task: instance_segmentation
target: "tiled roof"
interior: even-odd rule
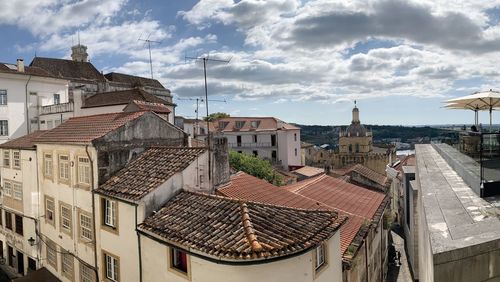
[[[35,143],[81,143],[88,144],[93,140],[103,136],[148,112],[138,112],[125,112],[104,114],[88,116],[76,117],[71,118],[55,128],[48,131],[44,134],[35,139]]]
[[[164,104],[160,103],[154,103],[145,101],[137,100],[133,100],[133,101],[129,103],[132,104],[136,106],[139,110],[144,111],[150,111],[161,114],[167,114],[171,112],[169,108]]]
[[[125,74],[113,72],[104,75],[109,81],[130,84],[131,87],[146,86],[164,89],[166,90],[162,84],[157,80],[148,78]]]
[[[343,180],[325,175],[315,177],[286,186],[286,189],[303,196],[320,202],[332,208],[349,217],[348,221],[341,229],[341,248],[342,252],[346,251],[348,246],[352,243],[361,227],[366,222],[371,222],[378,213],[381,206],[385,204],[386,199],[385,194],[354,185]]]
[[[139,200],[165,182],[175,174],[182,171],[192,163],[199,156],[207,150],[204,148],[196,148],[180,147],[176,148],[170,147],[153,147],[148,149],[124,168],[117,173],[103,184],[96,190],[97,193],[105,195],[133,201]]]
[[[248,131],[271,131],[280,129],[284,130],[297,129],[301,129],[297,127],[282,121],[276,118],[272,117],[229,117],[227,118],[222,118],[218,119],[211,123],[211,132],[213,126],[213,130],[224,132],[228,132],[237,131],[241,132]],[[240,124],[243,123],[243,125],[241,128],[237,128],[236,123]],[[226,126],[221,127],[222,123]]]
[[[251,201],[269,204],[296,208],[311,209],[329,209],[324,205],[323,205],[318,202],[273,185],[266,181],[242,172],[239,172],[231,176],[231,181],[226,185],[217,190],[218,193],[224,196]]]
[[[123,90],[119,91],[103,92],[95,94],[85,99],[84,103],[82,108],[87,108],[107,106],[127,104],[135,100],[144,101],[154,103],[159,103],[163,104],[167,102],[143,90],[138,88]]]
[[[318,168],[309,166],[305,166],[296,170],[292,171],[293,173],[302,175],[308,177],[312,177],[321,174],[325,172],[325,170],[321,168]]]
[[[71,60],[59,59],[51,58],[35,57],[31,63],[30,62],[30,67],[37,67],[43,69],[49,73],[52,77],[68,79],[69,80],[91,80],[97,82],[104,82],[105,80],[104,76],[89,62],[79,62]]]
[[[5,73],[20,74],[37,76],[46,77],[52,77],[52,75],[43,69],[39,68],[40,67],[29,66],[25,66],[25,70],[26,71],[22,72],[17,71],[17,64],[0,63],[0,72]]]
[[[345,217],[338,217],[337,213],[329,211],[314,211],[281,207],[204,194],[188,192],[182,192],[166,203],[156,214],[147,218],[139,227],[139,231],[155,235],[168,243],[175,245],[191,252],[202,253],[208,257],[220,260],[231,261],[255,261],[273,258],[282,258],[314,248],[320,243],[334,235],[345,220]]]
[[[44,130],[39,130],[30,134],[14,139],[0,145],[0,148],[11,149],[35,149],[35,142],[34,144],[35,139],[39,137],[47,131]]]
[[[355,172],[369,179],[382,186],[386,186],[387,182],[387,178],[386,176],[374,171],[369,168],[365,166],[360,164],[356,164],[347,171],[346,174],[350,174],[351,172]]]

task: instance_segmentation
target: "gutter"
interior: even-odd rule
[[[86,145],[85,148],[86,153],[90,163],[91,185],[90,189],[91,187],[92,194],[91,192],[92,200],[92,209],[93,219],[92,223],[93,225],[94,247],[94,261],[95,265],[94,269],[96,277],[96,281],[99,281],[98,262],[97,255],[97,251],[96,220],[95,198],[94,189],[95,189],[94,184],[94,169],[93,165],[94,163],[92,159],[88,150],[88,145]]]
[[[29,75],[29,77],[25,85],[25,106],[26,114],[27,130],[27,134],[31,133],[30,132],[30,123],[29,116],[28,95],[28,85],[32,77],[32,75]]]
[[[142,274],[142,256],[141,245],[140,234],[138,231],[137,226],[138,228],[137,211],[137,206],[139,205],[135,205],[135,228],[137,235],[138,248],[139,260],[139,281],[141,282],[143,281]]]

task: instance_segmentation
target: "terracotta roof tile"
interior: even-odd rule
[[[321,168],[318,168],[309,166],[305,166],[296,170],[292,171],[292,173],[298,174],[308,177],[318,176],[317,175],[325,173],[325,170]]]
[[[31,63],[30,62],[30,67],[37,67],[42,69],[49,73],[53,77],[57,78],[61,78],[71,80],[90,80],[98,82],[104,82],[105,80],[104,76],[89,62],[79,62],[70,60],[51,58],[35,57]]]
[[[226,185],[217,190],[218,193],[224,196],[251,201],[296,208],[311,209],[329,209],[324,205],[323,205],[318,202],[273,185],[266,181],[242,172],[238,172],[237,174],[231,176],[231,181]]]
[[[47,131],[43,130],[39,130],[30,134],[14,139],[0,145],[0,148],[13,149],[35,149],[36,147],[34,141],[39,137]]]
[[[296,129],[301,129],[293,125],[292,125],[273,117],[230,117],[226,118],[221,118],[211,122],[211,131],[214,130],[224,132],[228,132],[237,131],[241,132],[248,131],[269,131],[281,129],[287,130]],[[242,128],[237,128],[236,123],[242,124]],[[222,128],[221,125],[226,125]]]
[[[160,103],[156,103],[138,100],[133,100],[133,101],[129,103],[132,104],[136,106],[139,110],[144,111],[150,111],[161,114],[167,114],[171,112],[169,108],[164,104]]]
[[[104,114],[71,118],[55,128],[48,131],[44,134],[35,139],[35,143],[89,143],[93,140],[103,136],[112,131],[141,116],[149,112],[139,111],[137,112],[125,112]]]
[[[375,171],[374,171],[367,167],[360,164],[356,164],[348,170],[345,174],[351,174],[349,173],[355,172],[383,186],[386,186],[387,182],[387,176],[381,174]]]
[[[155,189],[173,176],[187,167],[207,150],[204,148],[172,147],[153,147],[148,149],[124,168],[117,173],[103,184],[96,190],[97,193],[105,195],[133,201],[138,200]]]
[[[263,204],[204,194],[188,192],[182,192],[166,203],[156,214],[149,217],[139,226],[139,230],[155,235],[167,242],[178,246],[186,250],[200,252],[211,258],[229,261],[248,261],[284,257],[314,248],[320,243],[334,235],[346,219],[331,211],[315,211],[282,207]]]
[[[131,87],[143,86],[147,86],[152,87],[164,89],[166,90],[162,84],[157,80],[138,76],[131,75],[120,73],[112,72],[104,75],[109,81],[130,84]]]
[[[165,104],[167,102],[143,90],[138,88],[131,89],[118,91],[105,92],[97,93],[91,96],[86,98],[82,107],[83,108],[89,108],[106,106],[119,105],[124,105],[136,100],[144,101],[154,103]]]
[[[4,73],[8,73],[26,75],[30,75],[44,77],[53,77],[50,73],[41,68],[33,66],[25,66],[25,70],[26,71],[22,72],[17,71],[17,65],[15,64],[4,63],[0,63],[0,72]]]

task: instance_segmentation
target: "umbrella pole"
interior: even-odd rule
[[[490,151],[489,149],[490,153],[490,159],[492,156],[492,133],[491,135],[492,131],[492,107],[491,105],[489,110],[490,118],[490,122],[489,133],[490,139],[489,137],[490,145],[489,143]]]

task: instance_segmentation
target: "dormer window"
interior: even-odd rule
[[[251,127],[253,128],[257,128],[259,126],[260,122],[261,121],[251,121]]]
[[[235,123],[235,127],[236,129],[240,129],[243,128],[243,127],[245,123],[245,121],[236,121]]]
[[[224,121],[219,121],[219,122],[218,126],[220,130],[222,130],[227,126],[228,122]]]

